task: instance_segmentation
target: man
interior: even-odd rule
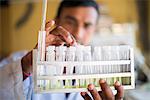
[[[79,43],[83,45],[88,45],[89,42],[91,38],[94,33],[99,17],[99,10],[98,6],[94,0],[65,0],[63,1],[62,1],[59,7],[57,15],[55,19],[55,21],[51,21],[47,22],[46,27],[47,36],[46,37],[46,46],[53,45],[57,46],[62,44],[65,43],[68,45],[74,45],[75,43]],[[123,95],[123,89],[119,82],[116,82],[114,86],[117,91],[117,94],[114,96],[111,90],[107,84],[104,80],[100,80],[100,84],[102,91],[96,91],[96,90],[92,84],[88,85],[88,89],[93,98],[93,99],[98,100],[106,99],[107,100],[114,100],[114,99],[118,100],[122,99]],[[27,81],[26,80],[26,78],[28,79],[30,75],[31,72],[32,74],[32,51],[27,54],[27,55],[23,57],[21,61],[22,65],[23,75],[23,80]],[[86,100],[90,100],[92,98],[85,92],[81,92],[81,96]],[[56,28],[52,29],[51,27],[55,24],[57,25]],[[76,97],[72,98],[75,99],[75,98]]]

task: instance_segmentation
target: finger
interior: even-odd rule
[[[47,47],[51,45],[58,46],[65,44],[63,41],[55,41],[52,43],[47,43],[46,46]]]
[[[84,99],[85,100],[92,100],[90,96],[85,92],[82,92],[80,93],[81,95]]]
[[[58,41],[54,41],[52,45],[57,46],[64,45],[65,43],[65,42],[61,40],[56,40]]]
[[[102,91],[107,99],[112,100],[114,100],[114,96],[111,89],[110,88],[107,84],[105,80],[101,80],[99,81]]]
[[[63,37],[67,44],[72,44],[73,40],[73,38],[72,38],[70,33],[65,29],[63,27],[59,26],[57,31],[59,32],[57,33],[61,33],[58,35],[61,35]]]
[[[115,89],[117,90],[117,94],[115,95],[115,99],[118,100],[122,100],[123,98],[124,90],[123,92],[123,87],[117,80],[114,85]]]
[[[76,46],[77,45],[77,41],[76,40],[73,36],[72,34],[71,36],[73,40],[72,44],[70,44]]]
[[[99,94],[101,98],[103,98],[105,100],[106,99],[104,93],[102,91],[98,91]]]
[[[50,34],[50,30],[51,32],[55,27],[55,22],[56,21],[52,20],[48,22],[47,22],[45,26],[46,36]]]
[[[46,31],[48,31],[55,25],[55,21],[53,20],[51,20],[47,22],[45,26]]]
[[[66,43],[71,45],[73,43],[73,39],[72,39],[71,35],[67,30],[60,26],[56,27],[53,31],[52,29],[51,34],[58,35],[56,36],[61,36],[62,40],[64,40]]]
[[[57,36],[53,35],[54,34],[49,34],[46,38],[46,47],[50,45],[54,45],[58,46],[64,44],[64,41],[59,38],[61,37]]]
[[[99,94],[95,88],[93,84],[89,84],[88,86],[88,90],[91,94],[94,100],[102,100],[102,99]]]

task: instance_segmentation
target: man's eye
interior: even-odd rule
[[[90,28],[92,25],[90,24],[85,24],[84,27],[86,29]]]

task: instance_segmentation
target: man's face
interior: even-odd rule
[[[90,40],[94,33],[96,26],[97,17],[98,17],[96,10],[92,7],[69,7],[67,8],[63,8],[63,10],[61,12],[59,19],[57,19],[59,25],[63,26],[66,29],[74,36],[77,42],[81,44],[86,45],[90,42]]]

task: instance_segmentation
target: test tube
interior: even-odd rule
[[[77,45],[76,48],[75,61],[83,61],[83,45]],[[80,74],[82,74],[83,70],[83,66],[81,65],[76,65],[75,68],[75,73],[79,75]],[[79,80],[77,78],[76,80],[76,84],[75,82],[77,88],[78,86],[79,88]],[[81,79],[80,82],[81,85],[83,82]]]
[[[39,66],[40,71],[39,69],[40,73],[39,71],[40,76],[45,76],[46,74],[46,66],[42,65],[39,65]],[[43,90],[47,89],[46,88],[46,81],[44,80],[39,80],[40,88]]]
[[[112,46],[111,51],[111,59],[114,61],[119,61],[120,59],[120,50],[119,46]],[[117,73],[121,72],[121,66],[119,65],[113,65],[113,73]],[[119,81],[121,84],[122,82],[121,77],[116,78],[118,79],[113,79],[115,80],[114,83],[116,80]]]
[[[75,59],[75,54],[76,48],[72,46],[71,46],[67,48],[66,51],[66,61],[72,61],[72,63]],[[66,66],[66,74],[68,75],[72,75],[73,73],[74,66],[70,65],[68,66]],[[66,80],[65,84],[68,88],[69,87],[73,85],[72,80]]]
[[[59,46],[57,47],[56,48],[56,61],[63,62],[65,61],[66,47],[67,46]],[[64,65],[58,65],[60,66],[56,66],[56,72],[57,70],[56,75],[63,75],[64,67]],[[63,88],[63,80],[58,80],[58,88]]]
[[[121,47],[120,45],[120,59],[125,60],[129,60],[129,52],[130,54],[129,50],[130,46],[126,45],[122,45]],[[122,65],[122,72],[129,72],[130,70],[130,66],[128,65]],[[130,84],[130,78],[128,77],[124,78],[123,78],[122,82],[123,81],[122,83]]]
[[[105,61],[110,61],[111,59],[111,46],[102,46],[102,60]],[[108,65],[104,65],[106,66],[103,66],[103,73],[107,73],[112,70],[111,67],[108,66]]]
[[[45,45],[46,31],[39,31],[38,38],[38,46],[37,57],[37,61],[44,61],[45,59]],[[38,68],[38,72],[39,70],[38,74],[41,76],[46,74],[45,69],[47,68],[43,65],[39,65]],[[40,80],[36,83],[40,86],[41,89],[45,89],[46,87],[45,88],[46,85],[44,80]]]
[[[93,57],[93,61],[101,61],[101,55],[102,57],[101,52],[101,46],[97,46],[95,47],[94,48],[93,55],[92,59]],[[94,68],[94,72],[95,74],[99,74],[102,73],[102,66],[98,65],[95,65]],[[95,80],[95,85],[98,86],[99,86],[99,80],[101,79],[97,78]]]
[[[105,61],[111,61],[112,59],[112,46],[102,46],[102,52],[103,56],[102,54],[102,60]],[[110,73],[114,71],[116,69],[112,67],[114,66],[112,65],[107,65],[103,66],[103,69],[104,73]],[[106,77],[106,81],[110,82],[107,84],[110,84],[111,83],[113,79],[107,78]]]
[[[47,53],[46,51],[46,61],[50,62],[54,62],[55,60],[55,46],[48,46],[46,49]],[[56,73],[56,67],[52,65],[46,67],[46,71],[47,75],[52,76],[54,76]],[[56,84],[56,80],[54,79],[50,80],[47,80],[46,82],[48,90],[50,88],[55,88],[56,86],[55,82]]]
[[[116,61],[120,59],[119,56],[120,56],[119,53],[119,46],[111,46],[111,59],[112,61]],[[112,73],[113,72],[115,73],[120,72],[120,66],[118,65],[113,65]]]
[[[83,59],[85,61],[91,61],[92,60],[91,51],[91,46],[84,46]],[[92,74],[93,72],[94,67],[89,65],[87,66],[88,65],[84,66],[85,68],[86,69],[82,71],[84,71],[84,74]],[[91,83],[92,83],[92,79],[86,79],[86,83],[85,86]],[[92,67],[93,67],[93,68],[92,69]]]
[[[102,60],[101,55],[102,57],[101,50],[101,46],[98,46],[94,47],[93,55],[92,59],[93,57],[93,61],[101,61]],[[102,70],[100,65],[96,66],[94,68],[94,73],[98,74],[103,72],[102,71]]]

